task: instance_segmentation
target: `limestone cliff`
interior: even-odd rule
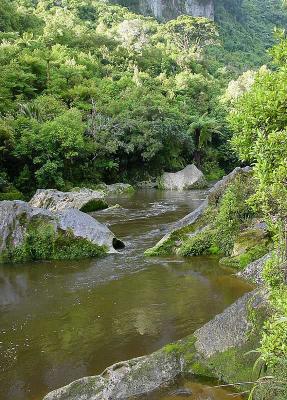
[[[134,10],[139,12],[145,15],[151,15],[155,17],[160,20],[166,20],[175,18],[182,14],[186,14],[191,15],[197,17],[205,17],[214,20],[214,0],[135,0],[131,2],[130,0],[111,0],[125,6],[128,6]]]

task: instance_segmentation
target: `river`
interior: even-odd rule
[[[171,227],[173,223],[200,205],[205,195],[204,191],[171,192],[149,190],[136,192],[133,196],[122,196],[111,200],[114,204],[118,203],[121,207],[95,213],[96,219],[107,224],[116,235],[125,242],[126,248],[119,253],[101,258],[67,262],[42,262],[0,266],[0,400],[39,400],[48,392],[83,376],[97,374],[112,363],[150,353],[168,343],[190,334],[250,289],[248,284],[234,276],[234,271],[219,266],[216,257],[181,258],[177,257],[147,258],[143,256],[144,250],[154,245]],[[155,394],[149,399],[178,399],[174,387],[167,392]],[[186,387],[192,386],[194,392],[208,390],[207,386],[197,382],[184,382]],[[225,400],[225,391],[217,389],[213,394],[215,400]],[[194,395],[190,399],[208,399],[208,393],[205,398]]]

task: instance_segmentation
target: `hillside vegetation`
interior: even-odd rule
[[[20,193],[29,194],[37,187],[53,187],[65,189],[86,184],[93,185],[99,182],[134,181],[158,174],[165,170],[176,170],[193,161],[212,179],[216,179],[227,169],[231,169],[235,159],[228,145],[230,133],[225,121],[225,108],[219,100],[228,81],[248,60],[247,56],[242,57],[240,48],[251,42],[246,39],[246,30],[242,30],[232,48],[234,32],[241,27],[239,6],[234,13],[234,2],[225,2],[217,6],[223,19],[219,27],[208,20],[183,16],[161,25],[155,19],[135,14],[122,7],[95,0],[38,0],[3,0],[0,6],[0,97],[0,192],[11,192],[1,198],[20,198]],[[274,17],[255,41],[260,51],[272,40],[269,35]],[[251,13],[247,25],[254,28]],[[278,12],[278,21],[282,23],[282,13]],[[224,57],[231,59],[226,67]],[[239,67],[236,57],[241,57]],[[268,42],[264,39],[268,32]]]

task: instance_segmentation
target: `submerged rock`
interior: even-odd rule
[[[32,260],[67,259],[71,259],[97,256],[109,252],[114,252],[116,249],[124,246],[105,225],[100,223],[90,216],[76,209],[71,209],[60,211],[54,213],[45,209],[31,207],[28,203],[21,201],[4,201],[0,203],[0,262],[19,262]]]
[[[69,192],[63,192],[53,189],[39,189],[30,201],[29,203],[31,207],[44,208],[53,211],[57,211],[64,210],[70,208],[74,208],[80,210],[84,212],[90,212],[99,210],[104,209],[108,207],[108,205],[104,199],[104,193],[100,191],[96,191],[88,189],[83,188],[83,189],[76,190]]]
[[[82,378],[64,387],[51,392],[43,400],[125,400],[135,396],[144,394],[167,385],[182,374],[188,373],[219,378],[227,382],[242,382],[242,378],[247,381],[251,379],[254,362],[254,353],[246,355],[249,350],[253,350],[259,341],[258,329],[261,329],[267,306],[266,294],[254,291],[244,296],[189,337],[168,345],[152,354],[116,364],[106,369],[101,375]],[[186,389],[178,389],[177,395],[182,396],[187,395]],[[241,367],[242,357],[246,363],[244,371],[237,369]]]
[[[196,166],[192,164],[193,165],[189,165],[182,170],[178,172],[174,173],[163,173],[161,185],[163,189],[170,190],[180,190],[178,191],[193,189],[191,188],[206,187],[206,182],[203,174]]]

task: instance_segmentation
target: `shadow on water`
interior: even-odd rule
[[[98,373],[112,363],[152,352],[169,342],[186,336],[217,314],[248,290],[250,286],[233,276],[232,271],[220,267],[216,258],[201,257],[185,259],[173,257],[163,258],[146,258],[142,255],[145,249],[155,244],[171,227],[174,222],[198,206],[204,197],[204,192],[198,191],[180,193],[174,192],[163,192],[150,190],[138,192],[132,196],[112,199],[113,204],[119,203],[122,207],[99,212],[94,215],[98,220],[109,225],[113,232],[126,243],[126,248],[121,252],[98,259],[64,262],[41,262],[26,264],[0,266],[0,391],[2,400],[38,400],[49,391],[83,376]],[[224,396],[213,399],[225,400]],[[170,397],[156,397],[166,399]]]
[[[171,385],[153,393],[138,397],[135,399],[128,399],[131,400],[201,400],[243,400],[244,397],[228,388],[221,385],[216,381],[202,378],[198,379],[194,377],[183,377],[178,379],[173,383]]]

